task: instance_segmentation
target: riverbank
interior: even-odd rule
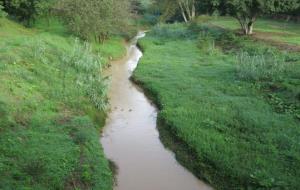
[[[106,114],[103,110],[107,103],[106,96],[106,81],[101,75],[101,69],[112,59],[117,59],[125,55],[126,49],[121,38],[114,38],[101,45],[94,44],[90,47],[70,35],[59,22],[51,21],[51,27],[46,27],[45,23],[37,23],[37,27],[29,29],[7,19],[0,19],[0,127],[0,176],[0,189],[96,189],[111,190],[113,185],[113,175],[99,143],[99,131],[104,125]],[[96,88],[89,82],[88,86],[83,78],[87,75],[100,75],[94,81]],[[100,63],[98,54],[102,55]],[[76,66],[72,63],[76,59]],[[84,68],[80,63],[84,63]]]
[[[206,179],[217,189],[245,189],[249,188],[260,189],[278,188],[283,189],[296,189],[299,185],[299,147],[297,143],[299,139],[299,101],[298,97],[300,80],[299,75],[299,54],[295,53],[282,54],[289,65],[287,69],[283,72],[271,74],[269,78],[265,79],[258,73],[245,73],[238,68],[236,57],[241,49],[249,53],[250,57],[256,53],[265,55],[269,51],[274,51],[280,57],[281,53],[265,44],[246,39],[241,40],[237,37],[222,34],[218,29],[205,26],[192,26],[188,28],[179,24],[156,27],[140,43],[145,54],[132,79],[140,84],[158,104],[161,110],[159,114],[161,137],[168,147],[175,151],[179,159],[198,176]],[[178,144],[183,145],[184,149],[178,148]],[[277,75],[281,79],[275,79]]]

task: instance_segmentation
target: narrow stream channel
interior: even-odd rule
[[[159,134],[156,128],[157,109],[147,98],[142,91],[129,80],[130,77],[137,65],[139,60],[142,56],[142,52],[137,48],[136,43],[138,39],[144,37],[145,33],[139,33],[128,48],[128,54],[126,59],[113,63],[110,72],[112,79],[111,88],[109,94],[111,108],[101,140],[106,156],[110,159],[115,162],[118,168],[117,179],[117,184],[114,190],[209,190],[213,189],[203,182],[199,180],[177,162],[173,153],[165,148],[159,139]]]

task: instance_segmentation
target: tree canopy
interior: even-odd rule
[[[296,9],[300,7],[300,0],[155,0],[156,5],[160,8],[161,14],[161,19],[166,20],[172,16],[176,15],[180,15],[186,23],[194,19],[197,14],[211,14],[216,11],[220,14],[226,15],[230,15],[236,18],[239,22],[243,31],[247,35],[252,34],[255,21],[261,16],[265,15],[269,15],[281,13],[292,13],[293,15],[297,15]]]
[[[25,22],[26,22],[28,25],[30,21],[33,21],[36,16],[40,14],[44,14],[49,12],[51,8],[51,7],[56,0],[0,0],[0,4],[2,3],[3,7],[4,5],[4,10],[10,15],[20,21]]]
[[[8,14],[3,10],[5,8],[0,4],[0,18],[4,17]]]
[[[229,14],[236,18],[239,22],[245,34],[252,34],[253,30],[253,25],[257,18],[262,15],[283,12],[292,10],[298,7],[299,5],[299,0],[227,0],[226,3],[227,10]]]
[[[196,6],[197,0],[155,0],[155,4],[159,7],[162,13],[161,21],[162,20],[166,20],[171,17],[175,15],[176,13],[180,13],[181,16],[184,21],[187,22],[191,21],[195,18],[196,14]]]

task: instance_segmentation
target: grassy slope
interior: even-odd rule
[[[1,19],[0,34],[0,150],[0,189],[72,189],[76,188],[112,190],[112,175],[99,143],[99,128],[103,126],[105,114],[97,111],[84,94],[80,93],[74,82],[76,71],[70,67],[65,83],[67,87],[62,96],[62,80],[61,69],[68,66],[61,66],[61,57],[73,48],[75,40],[67,34],[59,23],[51,23],[53,27],[45,28],[41,22],[37,27],[44,30],[27,29],[9,20]],[[117,57],[125,53],[121,40],[115,39],[114,42],[98,46],[94,49],[101,49],[103,56]]]
[[[288,74],[283,82],[275,85],[281,86],[278,91],[264,91],[257,88],[255,84],[237,79],[235,71],[235,57],[230,54],[218,53],[211,55],[197,48],[195,40],[162,39],[150,34],[140,43],[145,53],[133,77],[136,82],[140,83],[149,94],[160,105],[161,111],[158,117],[163,124],[162,128],[167,129],[180,144],[186,146],[184,151],[177,146],[171,146],[181,160],[199,176],[204,177],[218,189],[243,189],[249,186],[265,189],[278,186],[282,189],[295,189],[299,188],[300,167],[299,122],[292,114],[276,113],[273,106],[269,104],[265,97],[271,94],[282,97],[283,100],[295,102],[299,105],[299,100],[300,68],[299,64]],[[186,153],[192,156],[187,158]]]
[[[268,39],[280,42],[282,42],[295,45],[300,45],[300,25],[299,23],[287,22],[283,22],[271,20],[263,19],[258,19],[254,26],[254,31],[256,36],[259,37],[263,39]],[[228,29],[235,30],[240,29],[240,26],[237,20],[233,18],[229,17],[218,17],[218,18],[211,21],[210,20],[211,23],[222,27]]]

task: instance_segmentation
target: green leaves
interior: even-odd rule
[[[127,28],[127,22],[130,15],[129,5],[129,1],[111,0],[88,0],[84,1],[80,0],[59,0],[56,6],[56,8],[63,19],[67,24],[70,30],[78,36],[84,39],[91,39],[102,42],[108,38],[111,34],[116,33],[123,30]]]
[[[4,7],[0,4],[0,18],[6,17],[7,15],[7,14],[4,10],[3,12]]]

